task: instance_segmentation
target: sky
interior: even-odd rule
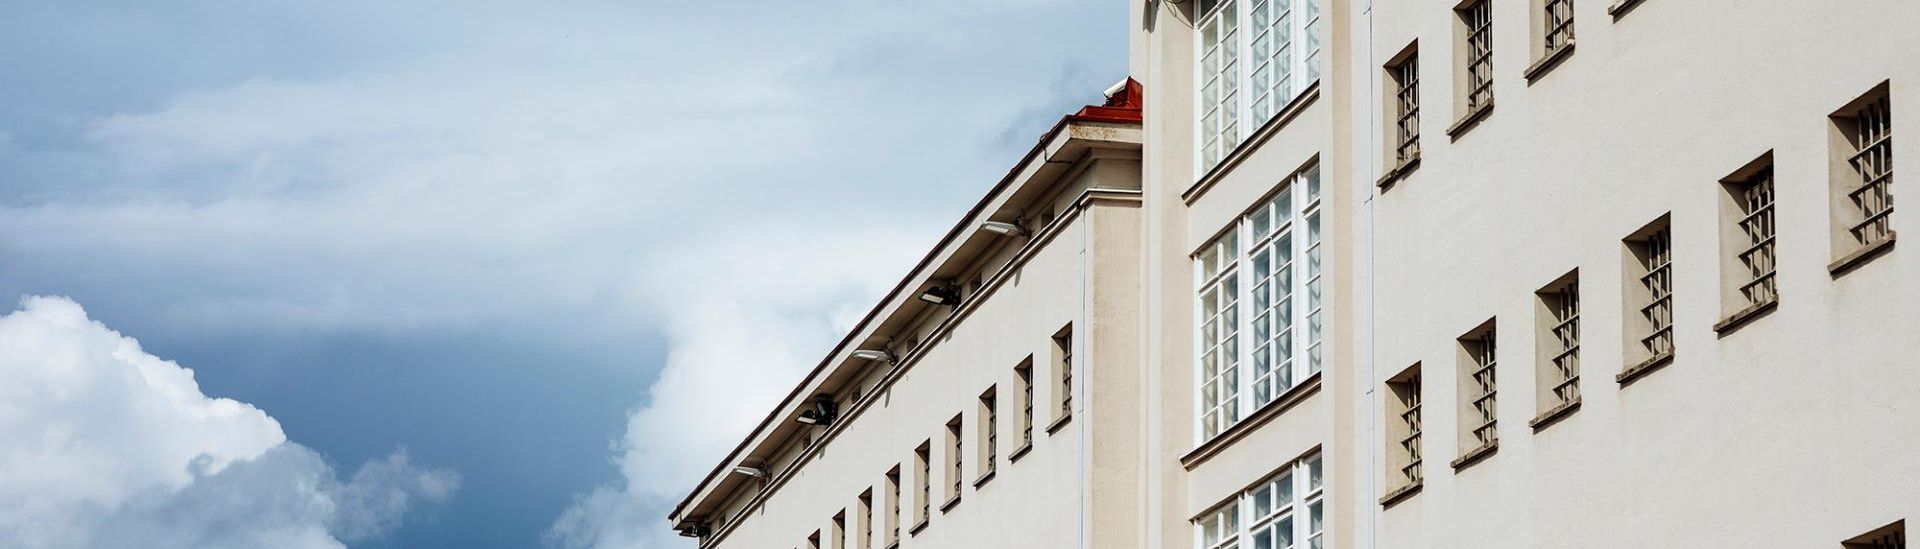
[[[1125,74],[1125,3],[1096,0],[614,2],[610,1],[252,0],[0,0],[0,394],[0,547],[443,547],[688,548],[666,530],[665,513],[1062,113],[1091,102]]]

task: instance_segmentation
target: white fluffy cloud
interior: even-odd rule
[[[364,466],[348,479],[340,479],[320,454],[287,440],[277,421],[250,404],[203,395],[191,370],[144,352],[138,342],[91,320],[79,305],[62,297],[29,297],[17,311],[0,318],[0,546],[28,548],[105,547],[192,548],[333,548],[391,530],[406,510],[419,502],[444,501],[459,485],[454,473],[416,469],[402,452]]]

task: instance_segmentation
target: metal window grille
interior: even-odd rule
[[[1863,549],[1906,549],[1907,545],[1903,532],[1896,531],[1869,541],[1864,544],[1857,546]]]
[[[1017,377],[1021,387],[1022,413],[1020,422],[1023,447],[1031,444],[1033,438],[1034,390],[1031,365],[1027,365],[1016,369]]]
[[[1071,416],[1073,395],[1073,345],[1070,332],[1055,337],[1055,344],[1059,347],[1060,357],[1058,366],[1060,371],[1060,390],[1062,396],[1060,400],[1060,417]]]
[[[897,466],[887,474],[888,496],[887,525],[889,529],[886,539],[889,545],[898,540],[900,532],[902,488],[900,468]]]
[[[1645,274],[1641,276],[1641,282],[1648,292],[1649,302],[1641,308],[1641,313],[1648,322],[1651,331],[1641,339],[1643,346],[1650,356],[1663,356],[1674,352],[1673,332],[1672,281],[1671,263],[1672,255],[1670,230],[1663,227],[1645,240]]]
[[[1850,158],[1850,163],[1861,179],[1861,185],[1848,193],[1849,197],[1860,213],[1861,219],[1850,228],[1852,236],[1862,246],[1879,242],[1892,234],[1890,215],[1893,209],[1892,180],[1891,114],[1889,97],[1882,97],[1861,108],[1854,117],[1853,135],[1856,151]]]
[[[921,522],[926,521],[930,515],[931,489],[931,463],[930,448],[928,444],[922,443],[916,455],[919,467],[918,475],[919,501],[919,513],[916,518]]]
[[[1580,396],[1578,384],[1580,369],[1579,355],[1580,345],[1580,305],[1577,281],[1554,293],[1551,306],[1553,324],[1550,330],[1557,348],[1551,360],[1558,378],[1551,390],[1557,402],[1564,404],[1579,400]]]
[[[1777,299],[1775,244],[1774,184],[1772,170],[1768,168],[1755,176],[1741,189],[1739,202],[1743,215],[1738,224],[1748,243],[1738,254],[1738,258],[1747,269],[1747,281],[1740,286],[1740,292],[1750,306],[1771,302]]]
[[[983,397],[983,406],[985,414],[980,418],[981,426],[985,433],[982,449],[982,454],[979,466],[983,474],[995,471],[997,464],[997,394],[989,394]]]
[[[1237,14],[1232,2],[1228,0],[1212,11],[1201,24],[1202,53],[1200,61],[1201,156],[1204,166],[1214,166],[1239,140],[1239,109],[1238,105],[1239,67],[1237,63],[1239,51]]]
[[[962,425],[961,418],[956,416],[949,425],[951,459],[950,460],[950,488],[949,499],[960,496],[963,483],[963,462],[964,462]]]
[[[1574,40],[1573,11],[1573,0],[1546,0],[1544,5],[1545,29],[1545,50],[1550,53],[1572,44]]]
[[[1493,100],[1492,87],[1492,63],[1491,0],[1481,0],[1459,11],[1466,26],[1466,62],[1468,89],[1468,110],[1477,110],[1491,104]]]
[[[1405,481],[1409,484],[1422,482],[1422,448],[1421,444],[1422,424],[1421,378],[1419,374],[1413,374],[1401,383],[1404,396],[1402,400],[1403,409],[1400,414],[1400,418],[1406,430],[1406,434],[1398,442],[1406,460],[1400,471]]]
[[[1418,56],[1412,56],[1393,68],[1399,86],[1396,93],[1398,108],[1396,125],[1397,129],[1397,141],[1396,152],[1397,164],[1404,165],[1420,157],[1419,138],[1419,83]]]
[[[1475,414],[1471,433],[1479,447],[1497,443],[1497,409],[1496,355],[1495,334],[1490,330],[1486,334],[1464,342],[1474,368],[1471,372],[1470,386],[1473,390],[1471,401]]]

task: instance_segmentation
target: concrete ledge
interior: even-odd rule
[[[1498,449],[1498,443],[1497,440],[1468,451],[1459,458],[1450,463],[1456,473],[1482,461],[1496,453]]]
[[[1619,0],[1607,8],[1607,13],[1615,19],[1616,21],[1641,3],[1643,0]]]
[[[1203,443],[1180,459],[1181,465],[1189,471],[1287,410],[1295,406],[1310,396],[1319,392],[1322,373],[1316,372],[1305,379],[1232,426]]]
[[[1544,55],[1526,68],[1523,74],[1529,85],[1558,65],[1573,53],[1576,43],[1571,41],[1565,45]]]
[[[1529,422],[1529,426],[1537,433],[1567,417],[1580,408],[1582,400],[1576,399],[1571,401],[1558,405],[1541,413]]]
[[[1030,453],[1033,448],[1032,444],[1029,442],[1014,450],[1009,456],[1009,462],[1015,462]]]
[[[1829,265],[1828,269],[1831,277],[1837,278],[1863,265],[1867,262],[1891,250],[1896,240],[1897,233],[1890,232],[1886,238],[1872,244],[1867,245],[1836,260]]]
[[[1054,420],[1046,429],[1046,432],[1050,435],[1055,434],[1065,426],[1071,422],[1072,416],[1070,413]]]
[[[940,508],[940,511],[944,514],[957,506],[961,501],[961,497],[958,495],[954,495],[947,500]]]
[[[997,469],[990,469],[976,479],[973,483],[973,487],[977,489],[995,478]]]
[[[1494,103],[1490,102],[1467,113],[1446,129],[1446,133],[1452,140],[1456,140],[1468,130],[1476,126],[1490,115],[1494,107]]]
[[[1777,296],[1772,299],[1747,307],[1730,315],[1713,325],[1712,329],[1722,337],[1724,337],[1734,330],[1768,314],[1777,309],[1779,301]]]
[[[1380,505],[1384,508],[1390,508],[1396,504],[1411,497],[1421,491],[1423,487],[1423,482],[1415,482],[1390,491],[1380,499]]]
[[[1376,182],[1376,186],[1383,192],[1390,188],[1396,183],[1410,174],[1419,167],[1421,158],[1416,156],[1404,162],[1403,162],[1391,169]]]
[[[1616,382],[1623,387],[1657,369],[1671,363],[1674,359],[1675,353],[1669,352],[1652,357],[1625,369],[1616,376]]]

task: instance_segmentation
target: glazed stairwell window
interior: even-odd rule
[[[1199,171],[1204,172],[1213,168],[1249,134],[1274,117],[1320,76],[1320,0],[1200,0],[1197,4],[1198,15],[1196,80],[1199,90],[1197,107]]]
[[[1270,403],[1322,368],[1323,317],[1320,186],[1318,166],[1312,166],[1286,179],[1275,193],[1262,200],[1195,255],[1197,288],[1197,379],[1201,442],[1213,438],[1252,412]]]
[[[1272,476],[1194,521],[1197,549],[1323,549],[1325,508],[1321,457],[1315,455],[1288,464]]]

